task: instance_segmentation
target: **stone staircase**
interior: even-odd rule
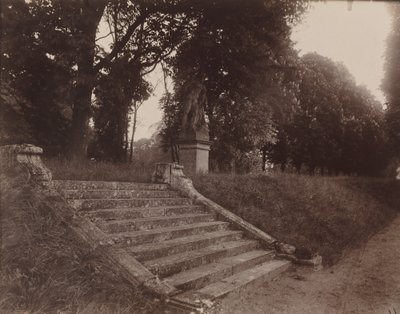
[[[60,181],[53,181],[55,186],[59,189],[70,204],[78,210],[78,215],[85,217],[97,226],[102,236],[102,244],[123,250],[140,262],[143,266],[162,280],[178,290],[170,299],[170,304],[187,310],[201,307],[204,300],[212,303],[227,294],[260,284],[278,275],[290,266],[290,261],[275,259],[275,251],[262,248],[259,241],[247,238],[241,230],[235,230],[234,226],[227,222],[218,220],[216,214],[201,206],[194,205],[190,199],[179,195],[165,184],[154,184],[118,182]]]

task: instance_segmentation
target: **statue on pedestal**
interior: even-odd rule
[[[205,119],[204,108],[207,103],[206,89],[202,81],[198,78],[195,77],[188,80],[184,85],[182,91],[185,95],[184,100],[184,107],[182,121],[182,132],[180,135],[180,141],[200,140],[204,140],[208,142],[209,138],[207,125]]]

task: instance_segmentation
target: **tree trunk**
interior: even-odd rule
[[[72,159],[82,159],[86,157],[88,124],[90,117],[92,92],[95,85],[96,75],[94,68],[94,64],[96,32],[100,21],[108,1],[83,1],[82,5],[79,23],[77,25],[77,30],[74,35],[76,40],[81,40],[83,43],[77,51],[78,58],[77,63],[76,87],[74,92],[72,120],[67,147],[67,156]]]
[[[130,147],[129,162],[132,163],[133,159],[133,150],[134,138],[136,129],[137,119],[137,111],[138,109],[136,100],[134,100],[133,107],[133,115],[132,134],[130,142]]]
[[[266,159],[267,154],[267,150],[264,146],[264,148],[262,148],[262,171],[265,172],[266,170],[266,165],[267,157]]]
[[[92,93],[93,85],[88,83],[86,86],[81,86],[78,88],[76,88],[76,94],[74,98],[74,104],[71,127],[69,137],[67,152],[67,156],[71,159],[82,159],[86,157],[88,124],[90,116],[91,97]]]

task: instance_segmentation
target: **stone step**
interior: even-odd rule
[[[253,250],[258,248],[259,244],[258,241],[252,240],[236,240],[238,241],[225,242],[216,244],[197,250],[167,256],[143,262],[146,268],[155,274],[159,275],[160,277],[164,277],[202,265],[210,263],[222,258],[229,257]]]
[[[113,233],[130,231],[134,231],[147,230],[179,226],[205,222],[210,222],[215,220],[215,215],[208,213],[201,214],[188,214],[172,216],[163,216],[144,218],[133,219],[129,219],[107,222],[102,223],[98,225],[102,230],[108,233]]]
[[[209,222],[193,224],[176,227],[164,228],[142,231],[127,232],[110,234],[104,241],[104,244],[111,244],[109,245],[117,244],[121,246],[127,246],[138,245],[146,243],[163,241],[199,234],[204,234],[210,232],[225,230],[229,227],[229,222],[214,221],[216,222]]]
[[[93,221],[100,220],[108,221],[113,220],[130,219],[152,217],[159,216],[169,216],[173,215],[203,213],[207,212],[203,206],[197,205],[182,205],[180,206],[171,206],[149,207],[142,208],[138,209],[124,208],[114,208],[98,210],[85,211],[83,214]]]
[[[208,264],[182,272],[176,274],[166,278],[165,279],[168,283],[181,290],[191,290],[198,289],[210,284],[248,269],[272,259],[275,255],[275,251],[257,250],[248,252],[219,260],[213,263]]]
[[[267,281],[271,280],[289,268],[291,264],[289,261],[277,260],[272,260],[262,264],[235,274],[197,290],[188,291],[173,297],[172,304],[186,308],[195,308],[201,305],[202,301],[211,301],[226,296],[227,294],[236,293],[239,295],[249,288],[253,288],[253,289]]]
[[[100,199],[70,200],[69,203],[77,209],[86,210],[98,209],[121,208],[134,208],[149,207],[170,206],[187,205],[191,205],[192,201],[188,198],[174,197],[176,198],[143,198],[121,199]]]
[[[131,182],[122,182],[100,181],[86,181],[64,180],[52,180],[53,184],[56,188],[63,189],[77,189],[82,190],[89,189],[103,189],[120,190],[118,189],[127,190],[169,190],[169,186],[166,184],[141,183]]]
[[[142,261],[163,257],[169,255],[176,254],[188,251],[197,250],[213,244],[224,242],[233,241],[241,239],[243,235],[242,231],[223,230],[221,231],[211,232],[203,234],[195,235],[164,241],[157,243],[151,243],[134,246],[127,248],[127,251],[133,255],[137,260]]]
[[[178,193],[174,191],[168,190],[127,190],[121,189],[117,190],[105,189],[91,190],[71,189],[63,190],[62,193],[67,199],[118,199],[141,198],[160,198],[177,197]]]

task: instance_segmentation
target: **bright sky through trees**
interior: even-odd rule
[[[292,38],[297,42],[296,47],[300,51],[300,55],[314,51],[322,55],[329,57],[335,61],[343,62],[348,69],[355,77],[358,84],[366,85],[380,102],[385,102],[380,86],[383,75],[383,69],[385,46],[385,41],[390,29],[391,17],[385,2],[354,1],[350,12],[347,1],[327,1],[325,2],[312,2],[309,10],[305,15],[303,21],[294,28]],[[162,76],[158,71],[152,73],[151,80],[157,87],[152,98],[146,101],[139,112],[139,124],[136,134],[136,139],[150,136],[155,131],[154,124],[161,120],[162,114],[158,107],[158,101],[164,91],[163,83],[156,84]]]
[[[300,50],[300,55],[310,52],[316,52],[322,55],[329,57],[335,61],[343,62],[348,69],[355,77],[358,84],[366,85],[381,103],[385,101],[380,86],[383,75],[383,67],[385,48],[385,41],[390,29],[391,18],[387,4],[383,2],[357,1],[353,3],[351,12],[347,8],[347,1],[328,1],[326,2],[312,2],[310,9],[303,19],[302,23],[294,29],[292,39],[297,42],[296,48]]]

